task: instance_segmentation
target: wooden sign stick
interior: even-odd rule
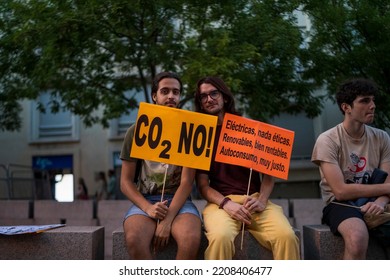
[[[243,222],[242,227],[241,242],[241,251],[243,248],[243,243],[244,235],[245,225]],[[249,196],[249,191],[251,182],[252,172],[252,168],[250,168],[250,173],[248,185],[247,190],[247,196]]]

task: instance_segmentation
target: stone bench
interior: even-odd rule
[[[303,225],[321,224],[322,216],[323,203],[322,199],[310,198],[304,198],[302,199],[290,199],[291,208],[290,216],[294,217],[292,222],[291,220],[291,224],[301,232],[303,232]],[[301,247],[302,255],[304,255],[304,247],[302,242]]]
[[[89,260],[104,259],[104,228],[96,226],[67,226],[38,233],[31,233],[16,235],[0,235],[0,259],[7,260]]]
[[[95,216],[94,211],[94,200],[76,200],[72,202],[60,202],[53,200],[35,200],[33,206],[33,216],[35,224],[54,224],[61,223],[66,224],[70,226],[98,226],[98,222]]]
[[[244,231],[244,236],[243,247],[241,251],[241,232],[235,240],[235,246],[236,250],[235,255],[232,259],[239,260],[272,260],[273,258],[272,252],[259,244],[256,240],[248,231]],[[126,260],[130,259],[129,255],[128,255],[125,243],[123,227],[118,227],[113,233],[113,243],[112,256],[114,260]],[[156,259],[167,260],[169,259],[174,260],[176,255],[177,246],[173,239],[166,248],[156,254]],[[200,260],[204,259],[204,251],[206,250],[208,243],[206,236],[202,234],[198,257],[199,261]],[[295,229],[296,234],[300,239],[300,232]]]
[[[131,205],[131,202],[127,200],[102,200],[97,202],[97,213],[98,225],[104,227],[105,235],[105,259],[112,259],[112,237],[113,239],[112,233],[115,229],[123,225],[123,221],[125,214]]]
[[[25,200],[0,200],[0,225],[3,226],[13,225],[28,224],[33,224],[33,212],[32,214],[33,205],[31,201]]]
[[[303,225],[304,260],[340,260],[343,258],[344,246],[344,242],[341,236],[336,236],[332,233],[327,225]],[[367,260],[382,260],[390,258],[390,247],[385,248],[381,247],[375,239],[370,238],[369,243],[367,254]]]

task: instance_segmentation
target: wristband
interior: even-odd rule
[[[219,206],[219,209],[223,209],[223,208],[228,201],[232,201],[231,200],[229,197],[225,197],[221,202]]]

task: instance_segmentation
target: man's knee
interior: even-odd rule
[[[216,230],[218,231],[208,232],[206,234],[207,238],[209,241],[210,242],[217,242],[225,244],[230,242],[234,242],[235,235],[234,237],[231,231],[225,230]]]
[[[344,236],[345,246],[349,247],[350,248],[355,248],[365,250],[367,249],[369,238],[369,236],[367,232],[359,231],[355,232],[351,232],[350,231],[349,236]]]
[[[135,235],[134,232],[129,231],[125,231],[125,238],[126,244],[128,248],[133,248],[137,247],[140,243],[140,237]]]
[[[359,227],[355,226],[352,230],[345,230],[345,229],[341,232],[340,232],[344,240],[345,248],[345,257],[355,259],[359,259],[364,258],[368,247],[369,239],[369,235],[367,230],[366,227]]]
[[[126,247],[132,250],[142,249],[140,250],[148,249],[150,245],[153,237],[153,235],[147,234],[143,234],[136,230],[132,230],[134,229],[130,227],[126,227],[124,228]]]
[[[362,220],[354,218],[350,219],[348,219],[344,221],[339,225],[338,230],[342,236],[347,246],[352,245],[350,246],[355,246],[368,245],[369,235],[367,228],[365,224]]]

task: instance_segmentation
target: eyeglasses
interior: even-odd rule
[[[220,91],[216,90],[212,90],[214,91],[210,91],[209,94],[203,93],[202,92],[199,96],[199,100],[203,103],[207,102],[209,95],[213,101],[214,100],[217,99],[220,95]]]

